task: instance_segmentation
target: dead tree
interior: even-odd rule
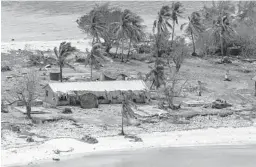
[[[38,81],[37,74],[34,72],[29,72],[29,73],[25,75],[22,79],[22,80],[17,81],[17,85],[15,89],[13,90],[16,92],[14,92],[19,101],[20,101],[25,104],[27,117],[30,119],[32,119],[31,114],[31,110],[32,104],[37,97],[36,94],[37,87],[38,85]]]

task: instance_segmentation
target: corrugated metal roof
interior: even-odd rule
[[[127,81],[106,81],[86,82],[70,82],[54,83],[50,83],[48,84],[54,92],[59,92],[66,93],[70,91],[115,91],[119,90],[124,91],[133,90],[131,91],[138,90],[149,90],[143,80],[129,80]]]

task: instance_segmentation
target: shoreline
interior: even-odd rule
[[[56,47],[59,47],[60,43],[65,41],[67,42],[71,42],[71,45],[82,51],[86,51],[86,48],[90,49],[91,47],[91,39],[87,38],[89,39],[66,39],[62,40],[44,41],[17,41],[5,42],[1,42],[1,53],[8,53],[9,51],[14,50],[16,51],[20,49],[23,50],[39,50],[44,51],[53,50],[55,46]]]
[[[185,131],[159,132],[148,134],[144,134],[136,135],[142,138],[143,142],[132,142],[122,136],[106,137],[98,138],[99,143],[95,144],[90,144],[82,142],[76,139],[68,138],[53,139],[36,146],[29,146],[21,148],[11,148],[7,150],[1,150],[2,154],[2,166],[25,165],[37,163],[49,162],[53,161],[52,158],[60,158],[60,160],[64,160],[82,157],[88,155],[112,151],[129,151],[141,149],[163,148],[170,147],[203,146],[226,145],[237,145],[256,144],[256,126],[240,128],[219,128],[215,129],[211,128],[207,129],[201,129]],[[54,154],[53,150],[59,149],[60,150],[68,150],[71,148],[75,149],[71,152],[62,152],[59,154]]]

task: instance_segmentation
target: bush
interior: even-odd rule
[[[137,53],[141,54],[146,53],[147,54],[151,52],[151,47],[149,45],[145,44],[137,44],[139,45],[135,45],[134,47],[137,51]]]

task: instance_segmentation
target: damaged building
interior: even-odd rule
[[[44,87],[45,91],[45,102],[50,104],[54,106],[67,105],[79,105],[84,106],[81,103],[89,105],[90,101],[85,102],[86,99],[89,98],[96,104],[111,104],[109,103],[115,104],[122,103],[123,97],[122,93],[126,93],[130,95],[131,99],[136,103],[146,103],[149,99],[149,92],[147,87],[143,80],[134,80],[124,81],[118,80],[120,81],[106,81],[84,82],[73,82],[51,83],[48,84]],[[95,102],[95,98],[96,100],[98,102]]]

